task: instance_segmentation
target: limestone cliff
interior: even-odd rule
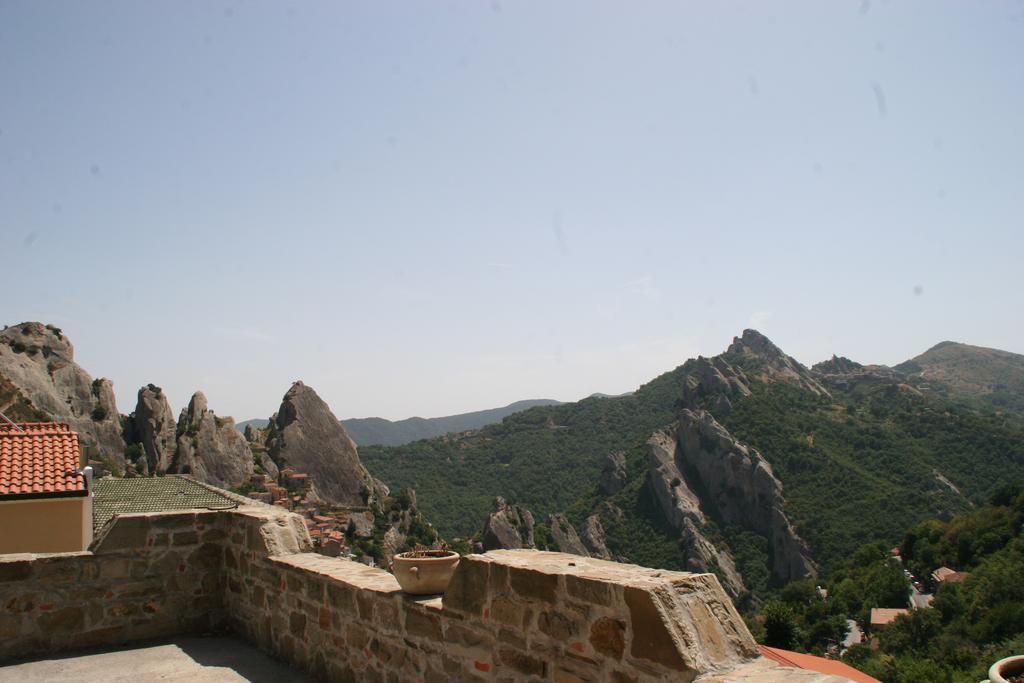
[[[340,422],[313,389],[298,381],[285,394],[279,410],[272,419],[268,428],[266,444],[269,455],[280,469],[291,468],[309,475],[311,482],[310,490],[313,495],[329,503],[348,506],[372,505],[386,493],[370,475],[359,459],[356,446]]]
[[[699,496],[691,489],[683,473],[678,454],[678,442],[673,430],[656,432],[647,442],[649,453],[648,485],[666,521],[679,535],[686,559],[687,570],[698,572],[708,572],[717,567],[724,588],[735,598],[747,591],[742,577],[729,553],[716,547],[700,530],[706,519]]]
[[[177,426],[177,436],[176,453],[167,471],[174,473],[191,475],[201,481],[225,488],[235,488],[249,479],[254,471],[253,457],[244,438],[234,427],[234,421],[231,417],[222,418],[215,415],[208,407],[206,397],[200,392],[196,392],[192,397],[187,408],[182,410]]]
[[[133,440],[140,444],[144,452],[148,472],[156,474],[165,474],[173,462],[177,445],[176,440],[176,424],[166,396],[160,387],[150,384],[139,389],[136,407],[131,419]]]
[[[726,525],[733,525],[762,535],[769,540],[770,566],[774,579],[781,582],[814,575],[815,569],[806,546],[797,534],[785,514],[782,487],[768,463],[758,451],[737,441],[707,411],[683,409],[675,426],[653,436],[649,442],[650,454],[649,482],[666,520],[681,533],[693,555],[708,565],[713,560],[723,567],[721,553],[716,559],[713,546],[698,533],[706,514]]]
[[[79,435],[88,457],[106,460],[118,474],[123,472],[125,443],[111,382],[105,379],[94,379],[74,361],[74,349],[69,339],[57,328],[37,322],[26,322],[0,330],[0,378],[6,399],[0,410],[17,405],[25,415],[15,415],[16,419],[43,420],[50,419],[66,423]]]

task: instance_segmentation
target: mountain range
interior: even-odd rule
[[[1020,397],[1019,390],[991,380],[1024,370],[1024,356],[946,342],[899,366],[864,365],[838,356],[807,369],[758,332],[748,329],[719,356],[694,359],[648,382],[631,395],[534,408],[506,417],[501,424],[392,447],[363,447],[360,455],[370,469],[397,485],[416,488],[422,510],[446,537],[478,537],[484,545],[555,547],[578,545],[587,552],[655,566],[717,572],[734,596],[755,593],[794,578],[828,571],[861,544],[874,539],[894,544],[906,527],[930,517],[946,518],[969,509],[1004,481],[1024,482],[1024,421],[1013,400],[994,402],[992,396]]]
[[[478,429],[489,424],[497,423],[509,415],[535,406],[558,405],[559,401],[548,399],[530,399],[517,401],[502,407],[433,418],[413,417],[397,421],[393,421],[378,417],[345,419],[341,421],[349,435],[357,445],[363,446],[374,445],[397,446],[421,439],[439,436],[447,433],[460,432]],[[250,419],[236,424],[239,431],[244,431],[247,426],[251,425],[257,428],[265,428],[270,421],[265,419]]]
[[[0,330],[0,410],[18,421],[56,420],[69,423],[79,435],[88,457],[116,475],[188,474],[225,488],[241,488],[255,476],[278,481],[285,467],[309,474],[311,497],[329,504],[365,507],[383,523],[371,523],[358,543],[375,558],[402,547],[411,529],[426,530],[419,511],[460,548],[539,547],[632,561],[650,566],[715,572],[738,602],[796,578],[826,574],[865,541],[897,542],[903,530],[929,517],[946,519],[981,502],[1001,483],[1024,483],[1024,355],[945,341],[899,366],[865,365],[837,355],[808,369],[755,330],[746,330],[716,357],[691,359],[624,396],[592,396],[574,403],[522,402],[498,409],[428,420],[340,422],[311,388],[298,381],[285,393],[279,410],[262,427],[249,421],[241,435],[231,419],[215,414],[197,391],[176,421],[161,389],[152,383],[141,388],[134,411],[120,415],[109,379],[94,379],[74,361],[73,345],[58,327],[27,322]],[[364,445],[376,438],[395,441],[423,434],[424,422],[438,435],[395,445]],[[385,520],[402,517],[401,530]]]

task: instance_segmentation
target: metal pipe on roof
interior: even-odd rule
[[[0,410],[0,417],[20,432],[24,432],[24,429],[19,425],[9,418]]]

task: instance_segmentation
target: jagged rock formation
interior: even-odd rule
[[[144,450],[146,471],[155,474],[165,474],[171,466],[176,452],[176,424],[167,399],[160,387],[150,384],[139,389],[136,407],[131,420],[133,439],[139,443]]]
[[[5,399],[0,409],[17,406],[24,415],[15,414],[16,419],[43,420],[50,419],[66,423],[81,437],[88,458],[106,460],[117,474],[123,472],[125,444],[111,382],[105,379],[94,379],[74,361],[74,347],[58,328],[36,322],[27,322],[0,330],[0,369]]]
[[[582,541],[576,530],[567,519],[564,514],[559,513],[551,515],[549,519],[552,538],[559,550],[561,552],[584,556],[590,556],[589,552]]]
[[[600,521],[600,514],[592,514],[585,521],[580,533],[580,537],[592,557],[603,559],[612,559],[612,556],[607,546],[604,528]]]
[[[732,410],[732,400],[750,395],[749,381],[742,369],[734,367],[721,356],[711,358],[699,357],[692,363],[683,387],[683,402],[685,406],[692,408],[700,407],[701,399],[712,396],[710,408],[721,414],[725,414]]]
[[[537,548],[540,541],[540,547],[581,556],[591,556],[591,551],[563,513],[549,515],[550,544],[543,532],[539,532],[533,514],[523,506],[509,504],[500,496],[495,499],[495,511],[490,514],[485,522],[481,540],[482,550]],[[604,542],[604,532],[595,516],[593,521],[588,520],[591,543],[597,551],[596,556],[609,555]]]
[[[600,483],[600,487],[603,492],[608,495],[614,495],[620,491],[625,485],[628,478],[626,467],[626,462],[625,453],[618,451],[608,455],[601,474]]]
[[[517,505],[508,505],[504,498],[498,496],[495,500],[495,510],[486,520],[481,540],[484,550],[534,548],[534,530],[535,524],[533,516],[527,509]]]
[[[729,553],[716,548],[699,529],[706,521],[700,498],[687,484],[679,457],[679,446],[674,430],[656,432],[647,442],[649,454],[648,484],[668,524],[679,533],[686,558],[688,571],[706,572],[717,566],[724,587],[734,598],[747,591],[742,577]]]
[[[269,423],[266,443],[269,455],[280,469],[290,467],[309,475],[311,482],[310,492],[314,496],[330,503],[349,506],[372,505],[386,494],[386,489],[372,478],[359,459],[356,446],[331,410],[313,389],[298,381],[285,394],[279,410]]]
[[[266,446],[266,430],[257,427],[250,423],[246,425],[243,434],[247,442],[261,446]]]
[[[703,543],[696,532],[707,513],[727,525],[735,525],[765,536],[769,540],[770,562],[773,577],[780,582],[814,575],[815,569],[806,546],[794,530],[785,513],[782,486],[768,463],[758,451],[737,441],[706,411],[684,409],[672,430],[653,437],[650,443],[651,454],[650,483],[666,518],[689,542],[695,555],[708,555],[713,546]]]
[[[233,418],[218,418],[208,407],[206,397],[200,392],[196,392],[192,397],[187,408],[182,410],[177,426],[177,446],[174,458],[168,471],[174,473],[189,474],[201,481],[225,488],[237,487],[250,478],[254,471],[252,454],[243,437],[234,427]]]
[[[827,389],[811,375],[807,368],[783,352],[765,336],[753,329],[746,329],[740,337],[736,337],[725,353],[725,358],[732,366],[744,361],[748,369],[747,374],[753,374],[765,382],[784,381],[798,386],[817,395],[829,396]]]

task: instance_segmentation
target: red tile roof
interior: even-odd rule
[[[824,674],[841,677],[860,683],[880,683],[878,680],[844,663],[835,660],[759,645],[762,655],[785,666],[814,671]]]
[[[909,609],[901,608],[872,608],[870,614],[870,623],[872,627],[884,626],[890,623],[902,615],[909,614]]]
[[[80,468],[81,454],[77,435],[65,424],[53,423],[26,423],[18,425],[22,431],[9,424],[0,424],[0,497],[40,497],[86,495],[84,477],[76,471]]]

